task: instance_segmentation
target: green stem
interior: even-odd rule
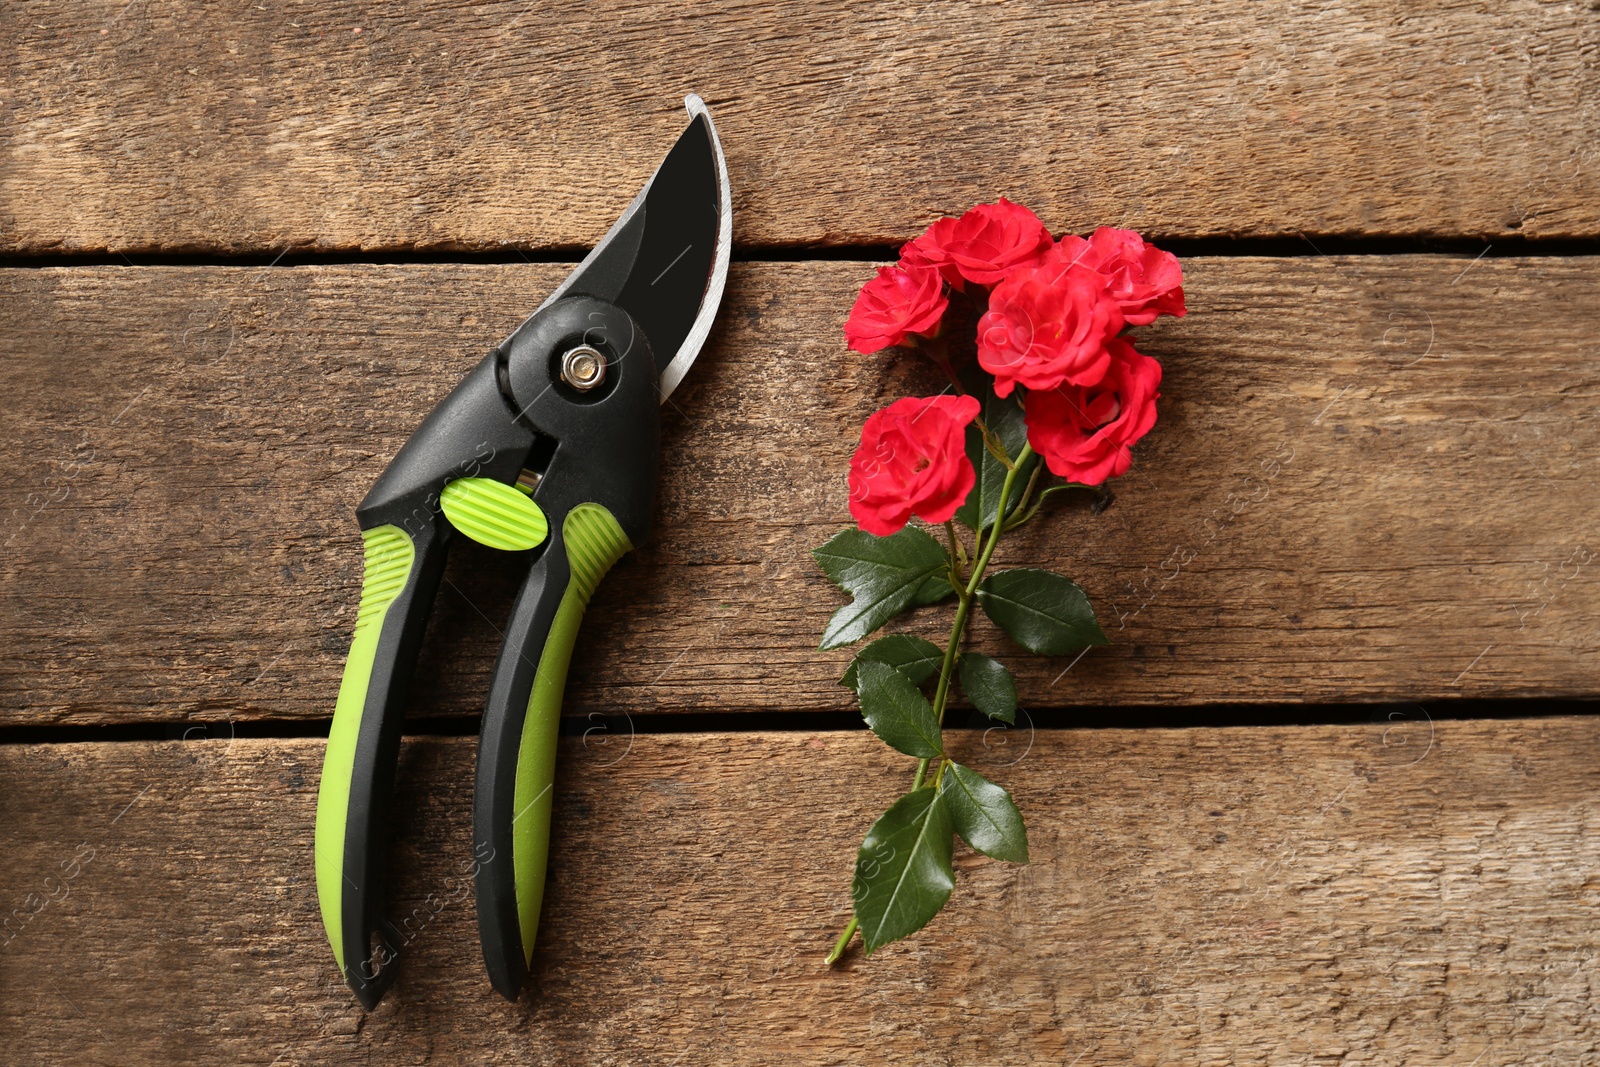
[[[998,501],[997,515],[986,542],[980,530],[978,538],[981,549],[965,589],[958,589],[959,602],[949,641],[942,660],[940,675],[932,705],[941,729],[959,647],[977,590],[1004,529],[1003,517],[1014,484],[1021,467],[1032,452],[1031,446],[1025,444],[1003,482]],[[854,916],[826,958],[828,965],[837,962],[858,927],[858,920]],[[930,761],[924,758],[919,761],[912,788],[913,792],[923,787]],[[946,760],[942,760],[935,778],[935,789],[941,782]]]
[[[933,709],[941,725],[952,677],[954,664],[973,598],[972,587],[969,581],[969,588],[958,591],[959,601],[949,641],[942,660],[940,673],[933,703]],[[930,760],[924,757],[919,763],[912,788],[913,792],[923,786]]]
[[[1021,467],[1032,453],[1031,445],[1025,444],[1019,453],[1014,466],[1009,470],[1003,483],[997,504],[996,520],[988,540],[984,545],[973,570],[966,592],[968,598],[974,595],[982,579],[989,561],[1004,530],[1003,516],[1005,515],[1010,494]]]
[[[1021,525],[1033,516],[1027,509],[1045,466],[1045,463],[1037,463],[1034,468],[1018,502],[1018,517],[1013,521],[1008,521],[1004,523],[1006,532]],[[1037,512],[1037,503],[1033,509]]]
[[[955,568],[959,566],[964,568],[968,561],[964,544],[959,537],[955,529],[953,520],[945,522],[945,525],[950,545],[950,555],[952,582],[957,581],[960,572]]]
[[[911,791],[914,792],[922,787],[926,774],[929,763],[929,758],[921,758],[915,775]]]
[[[941,727],[945,705],[947,701],[959,647],[974,598],[972,582],[968,587],[958,591],[959,601],[949,641],[942,660],[939,681],[934,695],[933,708]],[[982,574],[982,559],[974,568],[974,575]]]
[[[845,929],[825,958],[825,963],[830,965],[838,961],[847,947],[850,940],[858,928],[859,920],[853,915]]]

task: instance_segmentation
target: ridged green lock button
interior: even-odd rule
[[[441,492],[440,503],[446,517],[457,530],[476,541],[489,547],[510,551],[530,549],[541,543],[548,534],[548,522],[541,508],[515,487],[488,478],[464,478],[450,481]]]

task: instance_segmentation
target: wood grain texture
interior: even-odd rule
[[[1594,235],[1600,232],[1600,78],[1594,60],[1600,29],[1589,4],[1372,0],[1343,5],[1312,2],[918,3],[628,4],[420,3],[101,4],[9,3],[0,13],[4,123],[0,125],[0,248],[23,252],[574,248],[594,243],[649,174],[680,127],[682,94],[696,90],[712,104],[727,143],[742,245],[898,243],[937,217],[1003,193],[1034,207],[1057,232],[1115,222],[1162,235]]]
[[[1104,515],[1072,500],[1001,547],[1001,563],[1057,566],[1084,582],[1115,644],[1076,661],[1027,656],[980,618],[974,641],[1016,669],[1026,706],[1600,695],[1600,570],[1592,489],[1600,463],[1599,372],[1592,324],[1600,314],[1600,263],[1588,259],[1399,258],[1191,261],[1190,317],[1141,331],[1166,368],[1160,422]],[[353,508],[425,412],[566,270],[562,266],[54,269],[1,272],[0,334],[7,336],[1,419],[0,701],[11,724],[328,716],[354,619],[361,564]],[[857,356],[844,350],[838,324],[869,264],[740,264],[713,340],[665,413],[663,479],[654,538],[603,582],[589,611],[569,690],[568,711],[847,710],[838,679],[850,652],[815,650],[828,615],[843,602],[807,554],[848,522],[844,473],[865,414],[897,396],[939,388],[916,356]],[[521,562],[466,544],[453,557],[418,672],[417,714],[477,712]],[[912,616],[907,628],[937,639],[948,627],[947,605]]]
[[[985,1064],[1590,1063],[1596,1055],[1592,997],[1600,860],[1600,718],[1498,722],[1405,722],[1346,727],[1043,732],[1011,767],[1026,737],[986,750],[978,733],[962,734],[954,752],[1013,788],[1030,821],[1034,863],[1019,869],[958,851],[958,888],[949,908],[915,939],[827,971],[820,958],[846,915],[848,868],[869,821],[906,783],[910,764],[864,733],[643,736],[602,748],[565,744],[551,882],[534,975],[521,1003],[509,1006],[490,990],[482,970],[468,882],[471,739],[413,739],[405,748],[392,918],[411,938],[399,983],[375,1014],[363,1017],[336,977],[316,912],[310,841],[321,741],[281,739],[0,748],[0,898],[10,922],[0,952],[0,1044],[13,1064],[548,1064],[981,1063]]]

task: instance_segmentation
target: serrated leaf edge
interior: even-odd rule
[[[1059,625],[1061,620],[1013,598],[997,594],[990,587],[991,581],[1001,575],[1030,572],[1048,574],[1065,581],[1080,593],[1089,607],[1092,625],[1099,636],[1099,640],[1090,640],[1089,645],[1105,645],[1110,643],[1095,613],[1086,591],[1075,581],[1057,573],[1036,568],[1014,568],[987,575],[977,591],[979,601],[986,614],[1010,636],[1020,644],[1021,640],[990,613],[988,604],[990,600],[1003,602]],[[1029,646],[1023,645],[1038,654],[1045,654]]]
[[[932,751],[926,754],[919,752],[908,753],[892,744],[872,727],[869,719],[869,726],[877,737],[896,750],[916,758],[936,759],[943,756],[942,734],[937,720],[934,716],[931,705],[914,683],[895,666],[877,661],[869,661],[864,665],[882,666],[890,672],[890,676],[905,685],[907,691],[923,704],[928,712],[925,722],[904,720],[921,741],[925,742]],[[932,735],[927,734],[923,728],[931,724],[933,731]],[[866,717],[865,700],[862,699],[863,718]],[[858,683],[857,692],[859,698],[861,687]],[[860,683],[860,670],[856,676]]]
[[[1018,703],[1014,677],[1008,668],[998,660],[981,653],[969,652],[961,655],[957,669],[957,678],[963,693],[981,713],[990,719],[1010,725],[1015,725],[1016,711]],[[988,712],[980,706],[974,696],[965,674],[967,664],[975,659],[984,660],[999,666],[1011,683],[1012,695],[1012,707],[1006,715]]]
[[[859,687],[848,680],[853,670],[859,677],[859,665],[864,662],[886,662],[881,660],[867,660],[863,658],[869,650],[879,643],[897,638],[901,638],[915,642],[920,642],[934,651],[930,658],[936,664],[942,660],[943,651],[927,639],[911,634],[896,633],[883,635],[860,649],[852,658],[838,684],[859,693]],[[901,670],[905,664],[892,664],[896,670]],[[936,665],[923,680],[937,671]]]
[[[1021,820],[1021,814],[1009,792],[974,770],[951,760],[949,764],[951,771],[949,778],[957,784],[986,821],[995,828],[1002,840],[1007,836],[1002,827],[989,816],[983,805],[977,799],[958,772],[962,772],[976,776],[981,781],[1002,791]],[[1024,857],[1021,861],[995,855],[979,847],[962,835],[962,839],[971,847],[985,855],[1000,861],[1027,864],[1030,860],[1025,836],[1023,842]],[[940,792],[947,791],[951,787],[945,784]],[[952,816],[952,827],[955,820]]]
[[[934,795],[920,816],[921,823],[911,850],[892,891],[888,902],[881,911],[881,915],[885,917],[891,912],[901,890],[913,866],[913,861],[918,849],[925,847],[933,848],[928,832],[928,826],[932,819],[932,815],[936,806],[943,810],[943,799],[938,791],[934,791]],[[868,955],[894,940],[877,942],[869,935],[865,921],[861,925],[862,938]],[[949,877],[950,889],[953,892],[954,882],[954,871],[948,863],[943,866]],[[948,812],[946,814],[947,826],[949,821]],[[939,910],[944,906],[941,902]]]

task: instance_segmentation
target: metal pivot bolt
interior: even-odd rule
[[[561,379],[576,390],[585,391],[593,389],[604,382],[606,373],[606,360],[603,354],[595,348],[585,344],[577,346],[564,353],[561,360]]]

